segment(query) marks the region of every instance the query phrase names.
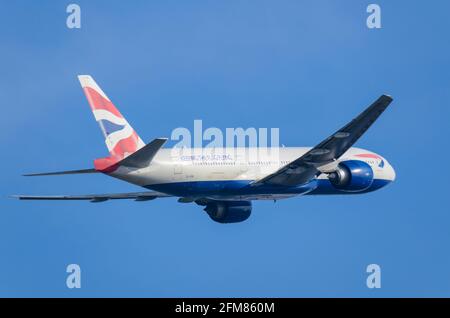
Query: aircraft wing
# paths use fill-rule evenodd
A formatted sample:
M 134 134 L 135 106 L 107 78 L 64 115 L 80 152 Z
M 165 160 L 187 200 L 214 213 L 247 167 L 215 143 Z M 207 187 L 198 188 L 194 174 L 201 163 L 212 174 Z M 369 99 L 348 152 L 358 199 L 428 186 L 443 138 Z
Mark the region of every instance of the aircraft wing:
M 358 116 L 342 128 L 327 138 L 302 156 L 277 170 L 277 171 L 259 180 L 254 181 L 250 186 L 256 186 L 264 184 L 287 186 L 293 186 L 303 184 L 310 181 L 321 173 L 318 169 L 318 167 L 332 162 L 336 160 L 340 157 L 357 141 L 378 118 L 393 100 L 390 96 L 382 95 L 372 104 Z
M 133 199 L 137 201 L 145 201 L 152 200 L 157 198 L 166 197 L 171 197 L 171 195 L 159 192 L 151 191 L 144 192 L 123 193 L 109 194 L 99 194 L 77 195 L 51 195 L 47 196 L 35 195 L 18 195 L 12 196 L 21 200 L 88 200 L 92 202 L 103 202 L 108 200 L 125 199 Z

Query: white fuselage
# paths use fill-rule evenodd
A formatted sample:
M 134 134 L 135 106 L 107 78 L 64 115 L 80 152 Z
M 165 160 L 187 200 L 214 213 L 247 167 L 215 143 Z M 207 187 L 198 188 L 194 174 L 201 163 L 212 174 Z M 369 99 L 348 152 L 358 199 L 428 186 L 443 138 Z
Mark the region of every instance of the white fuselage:
M 249 182 L 260 179 L 276 171 L 281 167 L 300 157 L 310 149 L 310 147 L 282 147 L 278 148 L 197 148 L 188 149 L 184 148 L 161 149 L 147 168 L 135 169 L 120 167 L 109 175 L 137 185 L 152 189 L 163 190 L 170 193 L 172 188 L 174 193 L 179 195 L 177 185 L 183 185 L 184 189 L 191 189 L 189 185 L 207 184 L 209 188 L 220 190 L 224 188 L 218 184 L 232 184 Z M 350 148 L 338 161 L 357 160 L 366 162 L 373 169 L 374 180 L 392 181 L 395 177 L 394 169 L 384 158 L 372 152 L 358 148 Z M 290 192 L 284 196 L 278 192 L 276 196 L 264 194 L 260 199 L 272 199 L 292 196 Z M 328 169 L 333 169 L 339 162 L 319 168 L 323 173 Z M 327 179 L 326 174 L 321 174 L 317 179 Z

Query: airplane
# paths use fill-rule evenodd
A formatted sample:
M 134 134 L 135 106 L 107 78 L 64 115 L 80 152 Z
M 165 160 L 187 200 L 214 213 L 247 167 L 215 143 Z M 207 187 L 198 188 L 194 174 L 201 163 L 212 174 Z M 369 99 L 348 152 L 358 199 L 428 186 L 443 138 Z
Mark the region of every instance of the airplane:
M 251 216 L 253 200 L 276 200 L 306 195 L 364 194 L 384 187 L 396 179 L 395 170 L 385 158 L 373 152 L 352 146 L 378 118 L 393 100 L 389 95 L 382 95 L 364 111 L 346 125 L 314 147 L 269 147 L 263 151 L 258 147 L 211 148 L 189 149 L 188 155 L 184 155 L 186 149 L 162 148 L 168 138 L 157 138 L 146 145 L 136 132 L 89 74 L 78 77 L 94 116 L 101 129 L 110 156 L 94 160 L 93 168 L 88 169 L 29 174 L 24 176 L 45 176 L 100 173 L 140 186 L 150 191 L 126 193 L 75 195 L 17 195 L 13 197 L 23 200 L 86 200 L 94 202 L 123 199 L 133 199 L 137 201 L 147 201 L 159 198 L 176 197 L 180 203 L 195 203 L 202 206 L 211 219 L 219 223 L 235 223 L 247 220 Z

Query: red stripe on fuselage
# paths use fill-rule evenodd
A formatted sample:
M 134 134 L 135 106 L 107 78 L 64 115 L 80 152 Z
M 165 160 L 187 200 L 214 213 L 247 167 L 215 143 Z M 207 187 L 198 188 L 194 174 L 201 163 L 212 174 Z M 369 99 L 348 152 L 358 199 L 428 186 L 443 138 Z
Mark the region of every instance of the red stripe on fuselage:
M 379 156 L 374 154 L 358 154 L 354 156 L 359 157 L 366 158 L 379 159 L 383 159 Z

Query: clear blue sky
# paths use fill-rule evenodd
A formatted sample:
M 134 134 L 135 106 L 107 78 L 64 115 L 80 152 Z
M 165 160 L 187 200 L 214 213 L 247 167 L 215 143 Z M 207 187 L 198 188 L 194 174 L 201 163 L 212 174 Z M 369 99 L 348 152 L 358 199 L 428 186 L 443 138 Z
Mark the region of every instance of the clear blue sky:
M 450 296 L 450 200 L 448 186 L 450 71 L 449 2 L 374 1 L 382 7 L 382 30 L 370 30 L 365 26 L 367 1 L 76 1 L 82 8 L 82 29 L 70 31 L 65 25 L 67 1 L 26 1 L 2 2 L 0 13 L 0 101 L 3 113 L 0 140 L 3 149 L 1 159 L 3 169 L 0 187 L 0 296 Z M 91 168 L 93 159 L 106 155 L 105 145 L 75 75 L 92 74 L 146 142 L 170 134 L 175 127 L 192 127 L 194 119 L 202 119 L 206 127 L 280 127 L 281 143 L 290 146 L 312 146 L 341 126 L 384 92 L 393 95 L 395 102 L 357 144 L 386 156 L 397 171 L 397 182 L 377 192 L 360 196 L 302 197 L 276 202 L 255 202 L 253 215 L 247 222 L 226 226 L 212 222 L 198 206 L 164 199 L 147 202 L 120 201 L 95 204 L 84 202 L 20 202 L 6 197 L 11 194 L 65 194 L 138 191 L 137 187 L 101 175 L 31 178 L 20 177 L 25 172 Z M 82 289 L 67 290 L 65 267 L 72 262 L 82 267 Z M 382 269 L 382 289 L 370 290 L 365 286 L 367 264 L 378 263 Z

